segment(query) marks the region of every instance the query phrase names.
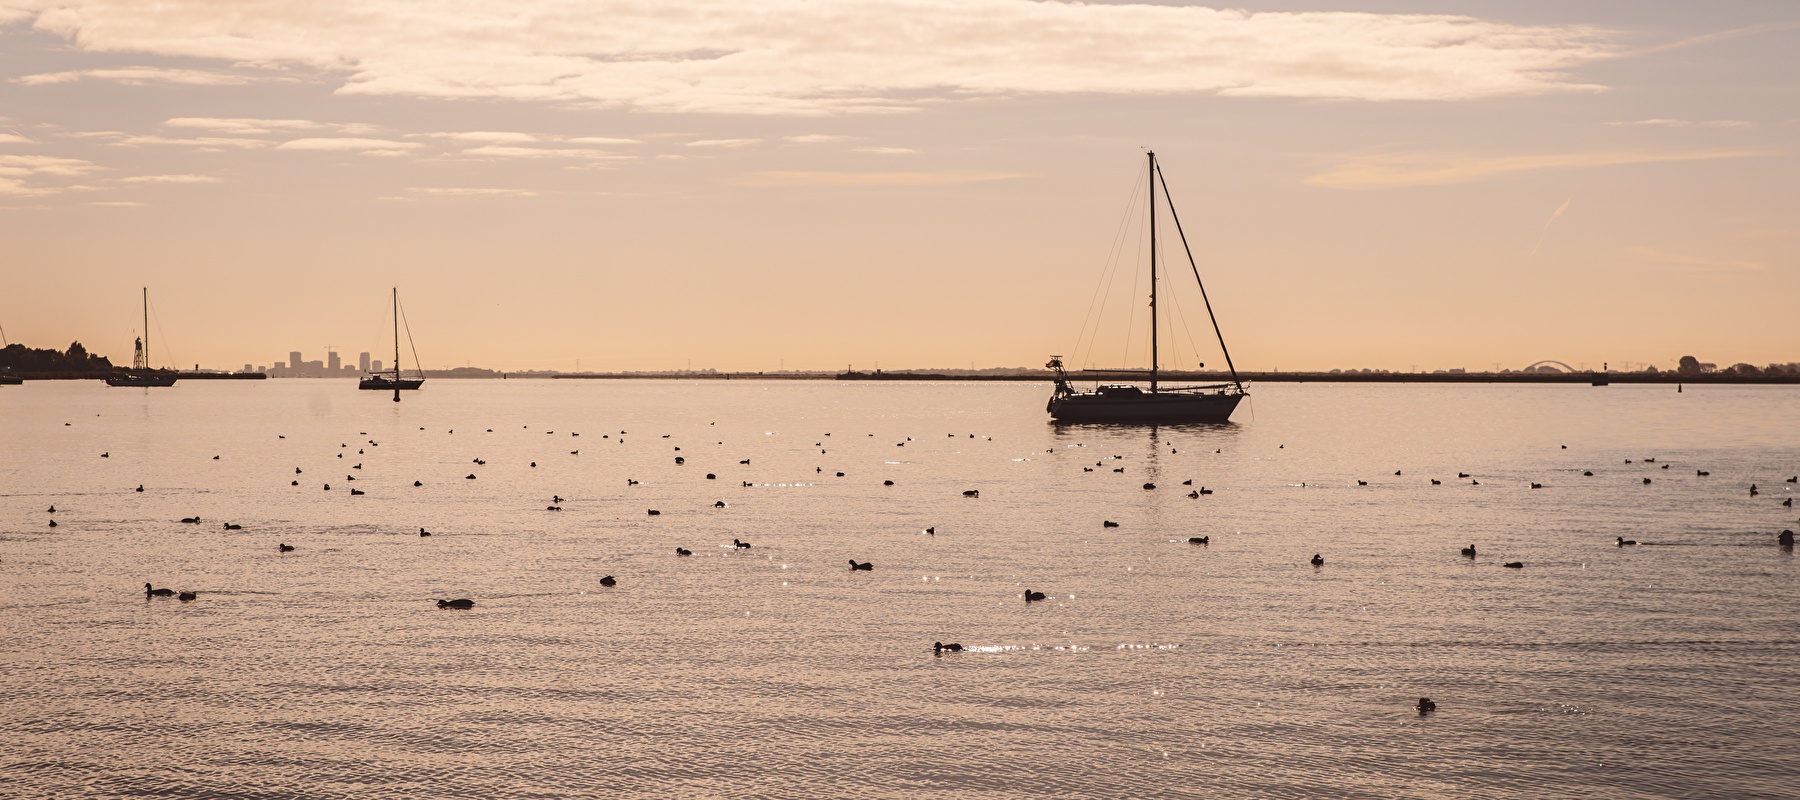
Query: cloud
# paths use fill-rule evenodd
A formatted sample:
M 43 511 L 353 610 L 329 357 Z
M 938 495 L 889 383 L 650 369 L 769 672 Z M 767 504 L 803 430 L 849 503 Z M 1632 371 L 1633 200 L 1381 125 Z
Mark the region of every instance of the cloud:
M 630 157 L 593 149 L 575 148 L 523 147 L 498 145 L 489 145 L 462 151 L 461 155 L 477 157 L 504 158 L 571 158 L 595 160 L 625 159 Z
M 1667 127 L 1685 127 L 1697 125 L 1705 127 L 1728 128 L 1743 128 L 1754 127 L 1754 123 L 1741 120 L 1725 120 L 1693 121 L 1678 119 L 1659 118 L 1633 121 L 1617 121 L 1605 123 L 1612 126 L 1644 126 Z
M 1688 256 L 1663 252 L 1651 247 L 1639 246 L 1628 249 L 1631 254 L 1650 261 L 1666 264 L 1747 271 L 1760 270 L 1766 268 L 1763 263 L 1744 260 Z
M 0 144 L 27 144 L 34 142 L 30 139 L 21 135 L 8 133 L 0 133 Z
M 470 131 L 468 132 L 443 132 L 422 134 L 426 136 L 463 141 L 500 143 L 530 143 L 540 141 L 536 135 L 520 132 L 482 131 Z
M 192 174 L 165 174 L 124 177 L 120 179 L 120 183 L 149 184 L 182 184 L 215 183 L 220 182 L 219 178 L 211 176 Z
M 894 147 L 867 146 L 850 148 L 851 152 L 898 155 L 903 154 L 916 154 L 920 152 L 917 149 Z
M 608 145 L 641 144 L 641 141 L 636 139 L 622 138 L 592 137 L 574 137 L 564 140 L 570 143 L 591 144 Z
M 808 144 L 823 143 L 830 143 L 851 140 L 856 137 L 822 134 L 808 134 L 784 137 L 783 141 L 794 143 Z
M 314 130 L 326 127 L 320 123 L 307 120 L 280 119 L 220 118 L 184 117 L 169 119 L 163 124 L 170 127 L 202 129 L 237 135 L 256 135 L 267 134 L 277 131 L 297 131 Z
M 0 155 L 0 176 L 48 175 L 53 176 L 74 176 L 104 169 L 90 162 L 78 159 L 38 155 Z
M 218 86 L 246 84 L 258 79 L 244 74 L 186 69 L 140 67 L 83 70 L 34 74 L 12 78 L 11 82 L 23 85 L 34 86 L 68 83 L 83 80 L 99 80 L 116 82 L 128 85 L 168 84 Z
M 417 187 L 408 189 L 408 191 L 429 196 L 446 197 L 527 197 L 536 196 L 538 192 L 526 190 L 493 188 L 435 187 Z
M 47 195 L 69 190 L 73 187 L 51 187 L 29 183 L 24 179 L 45 177 L 54 178 L 77 176 L 104 169 L 90 162 L 78 159 L 39 155 L 0 155 L 0 196 L 22 197 Z
M 723 139 L 699 140 L 686 143 L 687 147 L 715 147 L 736 149 L 760 143 L 761 139 L 749 138 L 738 138 L 734 139 Z
M 98 206 L 119 207 L 141 207 L 146 205 L 145 203 L 133 201 L 96 201 L 88 203 L 88 205 Z
M 422 147 L 419 143 L 389 140 L 348 137 L 336 137 L 334 138 L 307 138 L 292 140 L 277 145 L 276 149 L 283 150 L 340 152 L 355 152 L 368 155 L 397 155 L 404 154 Z
M 204 150 L 218 151 L 228 148 L 249 149 L 269 146 L 273 143 L 267 140 L 236 137 L 206 137 L 178 138 L 150 135 L 134 135 L 110 131 L 100 132 L 75 133 L 70 135 L 81 138 L 110 139 L 110 144 L 126 146 L 147 145 L 167 145 L 195 147 Z
M 821 172 L 773 171 L 747 174 L 731 181 L 736 185 L 760 187 L 841 186 L 927 186 L 975 183 L 1032 177 L 1025 173 L 980 172 L 968 171 L 906 172 Z
M 1341 189 L 1372 189 L 1443 185 L 1479 181 L 1524 172 L 1670 162 L 1757 157 L 1768 153 L 1749 150 L 1693 150 L 1689 151 L 1603 151 L 1537 155 L 1488 156 L 1445 152 L 1431 152 L 1357 157 L 1305 180 L 1311 185 Z
M 619 0 L 524 0 L 480 5 L 454 0 L 322 0 L 312 3 L 218 4 L 216 0 L 11 0 L 35 12 L 34 27 L 66 38 L 77 51 L 215 60 L 233 65 L 227 73 L 140 67 L 25 76 L 23 83 L 50 83 L 87 78 L 155 82 L 245 82 L 265 79 L 273 67 L 340 82 L 339 93 L 440 98 L 498 98 L 653 111 L 799 115 L 900 112 L 957 99 L 1056 93 L 1159 95 L 1182 94 L 1380 100 L 1448 100 L 1598 89 L 1571 79 L 1569 70 L 1625 52 L 1606 31 L 1579 25 L 1518 25 L 1454 15 L 1247 11 L 1189 6 L 1001 0 L 759 0 L 695 0 L 677 5 Z

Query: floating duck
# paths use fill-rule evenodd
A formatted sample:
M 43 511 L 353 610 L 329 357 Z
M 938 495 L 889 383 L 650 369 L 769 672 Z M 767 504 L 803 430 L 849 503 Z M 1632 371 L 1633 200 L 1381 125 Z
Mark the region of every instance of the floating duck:
M 419 529 L 418 535 L 421 537 L 427 537 L 433 535 L 423 527 Z
M 280 543 L 278 546 L 278 552 L 291 552 L 296 549 L 292 546 L 288 545 L 284 543 Z
M 1616 547 L 1634 546 L 1639 543 L 1635 540 L 1627 540 L 1620 536 L 1616 538 Z
M 1119 527 L 1119 523 L 1108 520 L 1103 520 L 1103 528 L 1115 528 Z
M 1477 554 L 1476 547 L 1472 544 L 1460 550 L 1461 555 L 1473 559 Z
M 733 542 L 734 548 L 741 549 L 748 549 L 751 547 L 750 543 L 744 542 L 734 538 Z
M 448 600 L 437 599 L 437 607 L 441 609 L 445 608 L 454 609 L 471 609 L 475 603 L 472 599 L 464 598 L 460 599 Z
M 872 562 L 865 562 L 859 563 L 853 559 L 849 559 L 850 569 L 853 571 L 872 571 L 873 567 Z
M 189 591 L 184 591 L 177 594 L 177 599 L 184 602 L 196 600 L 197 596 L 197 593 Z
M 614 587 L 617 583 L 616 579 L 612 576 L 608 575 L 601 578 L 599 582 L 602 587 Z
M 1322 566 L 1324 564 L 1324 560 L 1320 554 L 1315 554 L 1312 558 L 1310 562 L 1313 566 L 1318 567 Z
M 1210 536 L 1201 536 L 1197 537 L 1191 537 L 1186 541 L 1190 544 L 1199 545 L 1205 545 L 1209 544 Z
M 686 549 L 681 547 L 675 547 L 675 553 L 679 556 L 692 556 L 692 551 Z
M 1435 703 L 1429 697 L 1420 697 L 1415 707 L 1420 715 L 1424 715 L 1431 712 L 1435 711 L 1437 707 Z
M 1046 596 L 1044 593 L 1030 590 L 1027 590 L 1024 595 L 1025 600 L 1027 603 L 1046 600 Z
M 965 648 L 959 643 L 953 643 L 947 644 L 940 642 L 934 642 L 934 652 L 939 653 L 947 651 L 952 652 L 960 652 Z
M 1508 562 L 1502 565 L 1507 568 L 1520 569 L 1524 566 L 1522 562 Z
M 223 530 L 241 530 L 242 526 L 238 524 L 228 523 L 223 523 Z
M 172 596 L 177 593 L 173 590 L 165 588 L 159 589 L 154 589 L 150 583 L 146 582 L 145 587 L 145 593 L 147 597 L 152 596 Z

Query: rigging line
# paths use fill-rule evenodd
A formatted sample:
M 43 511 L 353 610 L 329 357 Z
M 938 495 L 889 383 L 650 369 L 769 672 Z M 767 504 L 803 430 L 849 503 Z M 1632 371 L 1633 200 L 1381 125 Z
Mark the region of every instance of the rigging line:
M 1110 285 L 1109 278 L 1114 273 L 1137 196 L 1145 178 L 1146 169 L 1137 174 L 1126 206 L 1110 243 L 1108 255 L 1091 299 L 1089 308 L 1070 354 L 1078 357 L 1084 340 L 1088 340 L 1090 356 L 1094 341 L 1087 339 L 1090 319 L 1094 324 L 1094 334 L 1097 338 L 1100 322 L 1094 315 L 1097 306 L 1102 318 L 1104 314 L 1104 295 L 1102 291 Z
M 1174 212 L 1174 207 L 1161 171 L 1159 166 L 1156 175 L 1152 177 L 1163 186 L 1165 199 L 1170 209 L 1191 268 L 1198 284 L 1211 322 L 1232 376 L 1232 380 L 1241 393 L 1244 389 L 1237 375 L 1234 364 L 1224 340 L 1199 273 L 1178 217 Z
M 415 366 L 421 379 L 425 377 L 423 365 L 416 352 L 416 343 L 411 335 L 409 323 L 405 317 L 403 305 L 396 304 L 401 319 L 402 327 L 406 330 L 409 347 L 415 358 Z M 396 381 L 400 378 L 399 365 L 395 364 Z
M 1106 309 L 1112 295 L 1112 285 L 1116 281 L 1119 269 L 1124 257 L 1124 244 L 1129 234 L 1129 224 L 1136 205 L 1128 201 L 1126 216 L 1122 218 L 1120 230 L 1116 234 L 1116 245 L 1107 265 L 1103 279 L 1104 293 L 1101 297 L 1093 329 L 1088 335 L 1088 347 L 1084 359 L 1076 363 L 1091 363 L 1094 351 L 1098 348 L 1100 335 L 1103 328 Z M 1133 186 L 1143 186 L 1141 179 Z
M 1191 352 L 1196 364 L 1200 363 L 1199 359 L 1200 351 L 1192 336 L 1191 329 L 1180 304 L 1178 292 L 1171 286 L 1168 292 L 1173 301 L 1174 315 L 1179 318 L 1181 325 L 1181 330 L 1188 340 Z M 1171 324 L 1171 338 L 1175 333 L 1173 324 Z M 1174 342 L 1178 350 L 1179 340 L 1175 338 Z
M 179 361 L 174 359 L 171 348 L 167 345 L 168 339 L 161 324 L 160 317 L 154 304 L 149 304 L 150 316 L 157 330 L 162 351 L 169 360 L 172 369 L 179 370 Z M 154 364 L 146 363 L 146 368 L 155 369 Z
M 1144 276 L 1132 268 L 1133 282 L 1132 290 L 1128 297 L 1128 319 L 1124 331 L 1125 345 L 1120 367 L 1131 367 L 1130 356 L 1135 323 L 1135 314 L 1138 307 L 1136 303 L 1142 297 L 1137 294 L 1140 282 Z M 1138 256 L 1143 256 L 1145 252 L 1144 244 L 1147 233 L 1147 226 L 1141 220 L 1138 225 Z M 1137 263 L 1138 259 L 1133 259 L 1133 264 Z

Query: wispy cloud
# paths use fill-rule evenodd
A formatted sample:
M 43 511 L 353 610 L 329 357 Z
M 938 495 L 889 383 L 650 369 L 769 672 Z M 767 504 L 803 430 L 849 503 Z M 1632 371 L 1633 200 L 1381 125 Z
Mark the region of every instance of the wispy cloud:
M 911 148 L 868 146 L 850 148 L 851 152 L 856 152 L 876 154 L 899 155 L 916 154 L 920 151 Z
M 328 126 L 311 120 L 288 119 L 218 118 L 199 117 L 170 118 L 164 124 L 169 127 L 201 129 L 236 135 L 259 135 L 282 132 L 317 130 Z
M 949 100 L 1048 93 L 1183 94 L 1382 100 L 1448 100 L 1595 89 L 1568 76 L 1573 68 L 1623 52 L 1607 32 L 1586 26 L 1518 25 L 1454 15 L 1250 11 L 1169 5 L 983 0 L 761 0 L 695 0 L 677 5 L 608 0 L 572 5 L 562 0 L 528 0 L 474 5 L 453 0 L 369 0 L 349 8 L 330 3 L 234 5 L 224 14 L 215 0 L 87 0 L 74 7 L 61 0 L 13 0 L 35 12 L 34 27 L 65 37 L 79 51 L 217 60 L 234 65 L 227 71 L 134 67 L 25 76 L 18 81 L 43 85 L 90 78 L 145 83 L 239 83 L 265 79 L 277 67 L 341 81 L 340 93 L 455 98 L 500 98 L 671 112 L 795 114 L 908 111 Z
M 33 143 L 32 140 L 21 135 L 9 133 L 0 133 L 0 144 L 26 144 Z
M 87 203 L 87 205 L 113 207 L 142 207 L 147 204 L 135 201 L 94 201 Z
M 1729 258 L 1692 256 L 1670 253 L 1646 246 L 1639 246 L 1628 249 L 1631 254 L 1645 260 L 1662 264 L 1742 271 L 1762 270 L 1766 266 L 1760 262 Z
M 40 155 L 0 155 L 0 175 L 9 176 L 40 175 L 63 176 L 75 176 L 97 171 L 103 168 L 88 161 L 70 158 Z
M 1612 126 L 1642 126 L 1665 127 L 1683 127 L 1696 126 L 1720 128 L 1745 128 L 1754 127 L 1754 123 L 1742 120 L 1717 120 L 1695 121 L 1679 119 L 1657 118 L 1651 119 L 1628 121 L 1616 121 L 1605 123 Z
M 217 183 L 221 181 L 218 177 L 194 174 L 164 174 L 162 175 L 149 175 L 125 177 L 120 179 L 120 183 L 143 184 L 186 184 Z
M 1339 189 L 1374 189 L 1442 185 L 1472 182 L 1527 172 L 1655 163 L 1743 158 L 1768 155 L 1762 151 L 1713 149 L 1680 151 L 1600 151 L 1531 155 L 1483 155 L 1443 152 L 1358 156 L 1306 180 L 1308 184 Z
M 792 143 L 809 144 L 831 143 L 851 140 L 856 137 L 824 134 L 808 134 L 783 137 L 783 141 Z
M 491 188 L 443 187 L 415 187 L 407 190 L 422 195 L 440 197 L 529 197 L 538 195 L 536 191 L 513 189 Z
M 926 186 L 963 184 L 1016 179 L 1032 177 L 1026 173 L 959 171 L 870 172 L 771 171 L 752 173 L 730 181 L 737 185 L 757 187 L 846 186 Z
M 335 137 L 331 138 L 304 138 L 284 142 L 276 147 L 280 150 L 342 152 L 353 152 L 368 155 L 394 155 L 405 154 L 419 149 L 423 146 L 415 142 L 407 142 L 391 140 L 348 137 Z
M 42 179 L 68 178 L 105 169 L 90 162 L 78 159 L 39 155 L 0 155 L 0 196 L 21 197 L 43 196 L 71 190 L 68 186 L 47 186 L 42 183 Z
M 758 144 L 762 140 L 753 138 L 735 138 L 731 139 L 721 139 L 699 140 L 686 143 L 687 147 L 710 147 L 736 149 Z
M 499 145 L 488 145 L 462 151 L 460 155 L 481 158 L 519 158 L 542 159 L 567 158 L 572 159 L 605 160 L 627 159 L 632 157 L 589 148 L 526 147 Z
M 229 72 L 153 67 L 128 67 L 124 68 L 96 69 L 33 74 L 12 78 L 11 82 L 28 86 L 39 86 L 89 80 L 110 81 L 129 85 L 170 84 L 216 86 L 248 84 L 258 79 L 246 75 Z

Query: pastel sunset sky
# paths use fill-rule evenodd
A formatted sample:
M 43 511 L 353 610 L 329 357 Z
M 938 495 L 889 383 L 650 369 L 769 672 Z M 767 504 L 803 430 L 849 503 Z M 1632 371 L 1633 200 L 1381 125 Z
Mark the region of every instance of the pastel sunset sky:
M 1784 0 L 1466 0 L 1254 0 L 1237 4 L 914 0 L 625 2 L 609 0 L 0 0 L 0 323 L 11 341 L 61 349 L 73 340 L 128 364 L 143 285 L 152 293 L 160 355 L 215 368 L 274 363 L 290 352 L 388 350 L 387 289 L 397 285 L 426 367 L 588 369 L 1032 366 L 1074 349 L 1113 258 L 1138 266 L 1141 236 L 1120 228 L 1148 149 L 1156 150 L 1233 355 L 1244 369 L 1521 367 L 1534 361 L 1669 367 L 1686 353 L 1724 364 L 1800 361 L 1800 5 Z M 1142 359 L 1142 293 L 1111 279 L 1118 328 L 1078 357 L 1084 366 Z M 1197 295 L 1174 295 L 1174 363 L 1217 362 Z

